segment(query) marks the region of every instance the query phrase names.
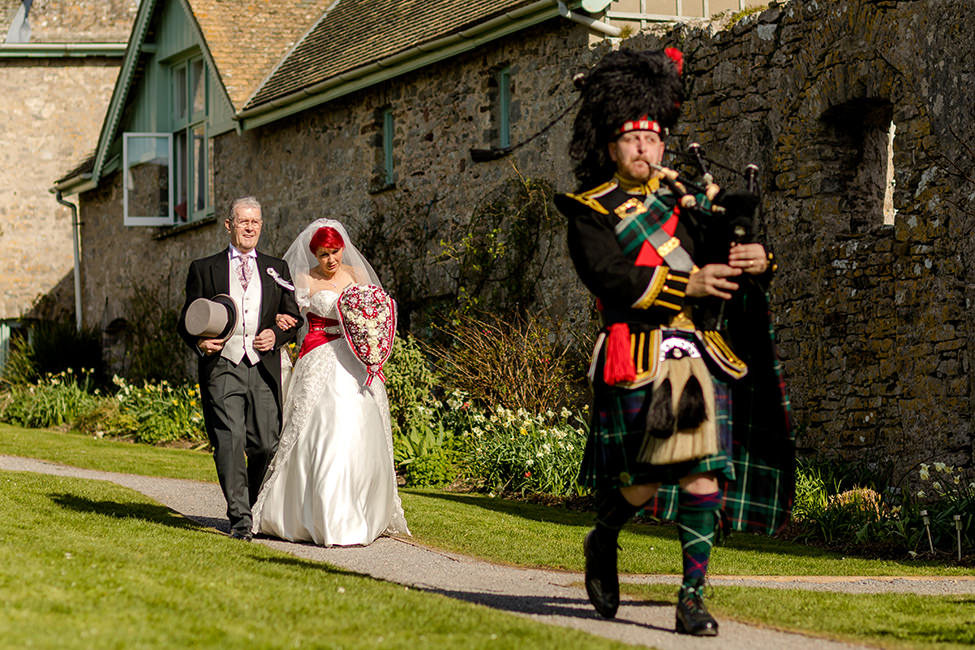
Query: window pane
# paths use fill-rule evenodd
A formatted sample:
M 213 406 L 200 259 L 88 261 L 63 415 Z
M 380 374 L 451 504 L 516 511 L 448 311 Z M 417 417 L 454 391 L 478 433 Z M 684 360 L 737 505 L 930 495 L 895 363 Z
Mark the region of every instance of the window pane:
M 510 146 L 510 107 L 511 103 L 510 82 L 510 69 L 506 67 L 499 72 L 499 104 L 498 108 L 499 114 L 498 128 L 499 132 L 499 146 L 503 148 Z
M 174 134 L 175 141 L 174 145 L 175 167 L 176 171 L 175 178 L 175 205 L 174 210 L 177 220 L 181 222 L 187 221 L 188 214 L 187 207 L 187 192 L 189 177 L 189 164 L 187 146 L 187 137 L 185 131 L 180 131 Z
M 192 111 L 194 118 L 204 115 L 206 107 L 206 97 L 205 68 L 202 59 L 197 59 L 190 63 L 190 85 L 192 101 Z
M 205 135 L 205 130 L 203 124 L 193 128 L 194 173 L 195 180 L 194 185 L 194 212 L 204 212 L 207 207 L 207 149 Z
M 187 117 L 187 71 L 185 66 L 181 66 L 173 70 L 173 113 L 175 121 L 178 125 L 186 121 Z
M 170 140 L 168 135 L 158 135 L 124 134 L 124 187 L 125 219 L 150 219 L 153 225 L 158 225 L 161 219 L 170 220 L 169 203 Z
M 393 154 L 394 127 L 392 110 L 386 109 L 383 113 L 383 145 L 385 180 L 387 186 L 394 184 L 395 180 Z

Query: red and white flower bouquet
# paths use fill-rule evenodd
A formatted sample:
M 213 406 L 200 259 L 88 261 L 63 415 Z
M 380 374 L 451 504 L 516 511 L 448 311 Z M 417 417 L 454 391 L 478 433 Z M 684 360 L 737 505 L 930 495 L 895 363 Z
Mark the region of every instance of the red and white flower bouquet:
M 382 367 L 391 354 L 396 328 L 396 302 L 380 287 L 373 285 L 351 285 L 343 290 L 338 300 L 338 308 L 339 318 L 345 338 L 356 357 L 365 365 L 368 374 L 366 385 L 370 385 L 376 376 L 385 382 L 385 377 L 382 372 Z

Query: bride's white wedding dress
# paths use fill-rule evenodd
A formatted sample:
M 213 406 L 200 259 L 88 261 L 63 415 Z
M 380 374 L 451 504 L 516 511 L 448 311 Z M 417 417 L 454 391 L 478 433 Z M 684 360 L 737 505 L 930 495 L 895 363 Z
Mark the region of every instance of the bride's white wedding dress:
M 342 337 L 312 348 L 294 365 L 283 411 L 283 425 L 279 445 L 253 509 L 253 531 L 293 541 L 311 541 L 320 545 L 367 545 L 383 534 L 409 534 L 396 485 L 388 404 L 384 384 L 378 380 L 365 387 L 366 370 Z M 296 296 L 302 311 L 337 320 L 338 294 L 324 289 L 308 297 L 308 290 L 298 289 Z

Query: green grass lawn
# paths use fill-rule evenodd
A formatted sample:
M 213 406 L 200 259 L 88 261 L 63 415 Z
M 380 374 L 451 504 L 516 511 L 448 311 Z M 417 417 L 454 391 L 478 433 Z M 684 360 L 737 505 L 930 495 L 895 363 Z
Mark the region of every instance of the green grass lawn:
M 495 498 L 477 494 L 457 494 L 428 490 L 408 489 L 401 492 L 411 529 L 418 542 L 504 563 L 581 571 L 583 567 L 581 547 L 583 537 L 592 524 L 593 514 Z M 766 536 L 737 533 L 713 550 L 710 571 L 714 575 L 853 575 L 874 576 L 897 575 L 970 575 L 970 568 L 940 565 L 929 561 L 893 561 L 846 557 L 819 548 L 772 539 Z M 619 569 L 624 573 L 647 574 L 680 574 L 680 555 L 675 526 L 668 524 L 628 524 L 620 537 Z
M 630 647 L 579 632 L 538 623 L 514 615 L 345 572 L 323 564 L 304 561 L 258 544 L 244 544 L 200 527 L 135 492 L 105 482 L 3 471 L 0 475 L 0 594 L 4 609 L 0 621 L 0 648 L 107 648 L 427 648 L 617 648 Z
M 261 626 L 283 625 L 277 615 L 248 614 L 256 623 L 225 631 L 230 606 L 215 586 L 247 584 L 239 593 L 266 588 L 280 604 L 318 617 L 317 602 L 299 606 L 288 599 L 309 600 L 308 593 L 318 590 L 327 601 L 354 582 L 398 596 L 387 607 L 411 609 L 397 598 L 419 598 L 419 594 L 274 553 L 259 545 L 243 545 L 199 530 L 166 509 L 125 490 L 94 482 L 64 480 L 62 489 L 42 488 L 33 495 L 41 503 L 19 503 L 16 489 L 4 486 L 0 522 L 5 602 L 24 603 L 10 609 L 32 626 L 57 613 L 59 598 L 69 601 L 68 609 L 91 623 L 91 634 L 110 634 L 98 622 L 114 610 L 92 603 L 106 597 L 121 607 L 117 592 L 160 599 L 159 613 L 140 601 L 124 616 L 153 618 L 201 606 L 217 630 L 243 642 L 250 634 L 259 640 L 254 647 L 273 646 Z M 968 597 L 924 597 L 900 595 L 857 595 L 717 586 L 710 601 L 718 616 L 886 647 L 928 647 L 939 644 L 972 644 L 975 627 L 975 599 Z M 415 542 L 508 564 L 582 571 L 581 541 L 593 514 L 471 494 L 455 494 L 432 490 L 400 490 Z M 92 469 L 215 481 L 212 460 L 206 453 L 148 447 L 69 434 L 0 425 L 0 454 L 28 456 Z M 809 546 L 738 533 L 713 552 L 711 575 L 970 575 L 970 569 L 918 561 L 884 561 L 846 557 Z M 629 525 L 621 536 L 620 570 L 626 573 L 678 574 L 680 553 L 673 525 Z M 409 627 L 412 643 L 478 647 L 453 636 L 457 627 L 432 624 L 423 616 L 425 624 Z M 673 600 L 673 587 L 626 585 L 625 590 Z M 0 473 L 0 478 L 38 484 L 63 480 Z M 313 630 L 301 628 L 293 610 L 283 613 L 302 639 L 312 639 Z M 155 646 L 131 624 L 124 638 L 143 640 L 125 647 Z M 66 562 L 82 556 L 71 544 L 105 557 L 92 563 Z M 30 555 L 27 566 L 38 575 L 17 577 L 18 554 Z M 372 599 L 383 599 L 362 586 L 360 607 L 373 608 Z M 140 563 L 152 558 L 152 589 L 146 586 Z M 57 570 L 83 570 L 68 582 L 51 579 Z M 187 605 L 176 595 L 188 579 L 193 604 Z M 124 534 L 115 530 L 124 525 L 127 540 L 115 558 L 113 543 Z M 340 630 L 362 624 L 345 615 L 334 625 Z M 54 550 L 35 548 L 37 539 L 56 539 Z M 440 599 L 430 609 L 468 606 Z M 212 558 L 225 553 L 236 559 L 226 566 Z M 96 490 L 114 490 L 115 497 L 87 496 Z M 402 615 L 383 610 L 376 620 Z M 180 645 L 183 637 L 169 637 L 165 644 Z M 191 627 L 198 633 L 208 625 L 200 620 Z M 418 634 L 441 635 L 421 641 Z M 243 563 L 249 570 L 233 573 Z M 0 640 L 6 631 L 0 622 Z
M 87 469 L 212 482 L 218 482 L 211 454 L 204 452 L 180 449 L 170 449 L 107 439 L 97 439 L 91 436 L 71 432 L 65 433 L 39 429 L 27 429 L 0 423 L 0 454 L 41 459 Z
M 923 596 L 907 594 L 853 594 L 743 587 L 722 586 L 714 588 L 707 599 L 709 609 L 719 620 L 733 618 L 744 623 L 752 623 L 855 643 L 899 650 L 911 648 L 951 649 L 971 648 L 975 643 L 975 596 Z M 676 602 L 674 588 L 662 585 L 637 585 L 627 584 L 622 586 L 624 593 L 655 601 Z

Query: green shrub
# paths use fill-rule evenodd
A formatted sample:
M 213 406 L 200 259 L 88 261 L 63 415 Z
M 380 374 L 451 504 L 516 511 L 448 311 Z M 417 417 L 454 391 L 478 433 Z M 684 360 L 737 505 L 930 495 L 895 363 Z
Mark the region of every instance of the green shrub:
M 440 404 L 434 395 L 438 381 L 423 351 L 414 338 L 408 335 L 396 337 L 390 359 L 384 368 L 385 384 L 389 401 L 394 451 L 394 463 L 408 485 L 417 487 L 440 486 L 451 482 L 456 473 L 452 466 L 454 459 L 444 446 L 449 443 L 449 435 L 436 415 Z
M 139 424 L 134 417 L 122 411 L 119 401 L 111 397 L 102 397 L 95 402 L 91 409 L 79 415 L 73 422 L 73 427 L 80 432 L 97 437 L 119 437 L 130 436 Z
M 455 464 L 456 460 L 453 453 L 443 446 L 438 446 L 430 452 L 413 458 L 407 467 L 406 480 L 409 486 L 422 487 L 442 487 L 450 484 L 458 477 L 458 469 Z
M 848 551 L 913 557 L 934 552 L 937 556 L 957 556 L 960 535 L 963 556 L 971 555 L 975 546 L 975 483 L 958 469 L 942 463 L 919 464 L 916 477 L 904 476 L 921 489 L 907 490 L 899 488 L 900 481 L 892 481 L 889 467 L 825 462 L 803 459 L 797 465 L 793 536 L 800 541 L 821 543 Z
M 385 385 L 389 402 L 392 430 L 394 439 L 409 436 L 417 430 L 425 433 L 431 429 L 433 412 L 429 408 L 435 404 L 434 391 L 438 381 L 421 348 L 413 337 L 408 335 L 395 337 L 389 361 L 384 365 Z
M 71 373 L 71 368 L 86 368 L 92 371 L 86 380 L 100 382 L 102 376 L 101 343 L 100 334 L 94 329 L 78 332 L 74 323 L 67 321 L 40 321 L 30 325 L 27 336 L 12 337 L 9 358 L 3 370 L 3 377 L 9 384 L 22 385 L 37 383 L 50 376 L 55 376 L 65 372 Z
M 458 391 L 449 396 L 443 415 L 444 426 L 455 432 L 459 443 L 458 451 L 467 480 L 480 489 L 498 492 L 508 491 L 565 496 L 579 494 L 583 490 L 575 483 L 586 441 L 586 426 L 582 415 L 563 408 L 558 414 L 552 411 L 533 415 L 523 409 L 513 410 L 498 405 L 491 411 L 483 411 L 467 401 L 464 394 Z
M 92 408 L 97 398 L 89 392 L 91 371 L 84 370 L 79 378 L 69 368 L 61 373 L 46 376 L 34 385 L 15 384 L 10 389 L 0 417 L 3 421 L 25 427 L 41 428 L 68 425 L 76 418 Z
M 120 415 L 130 418 L 136 425 L 130 432 L 120 434 L 139 442 L 153 444 L 183 441 L 202 448 L 207 442 L 198 387 L 194 384 L 170 385 L 166 380 L 156 383 L 144 382 L 139 387 L 116 376 L 113 381 L 119 389 L 113 398 L 118 402 Z

